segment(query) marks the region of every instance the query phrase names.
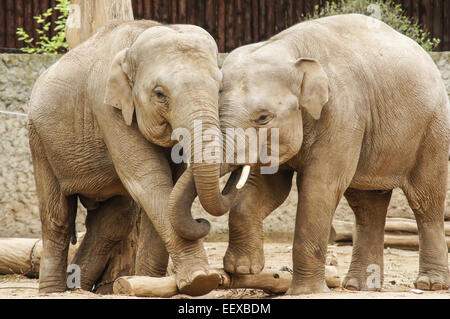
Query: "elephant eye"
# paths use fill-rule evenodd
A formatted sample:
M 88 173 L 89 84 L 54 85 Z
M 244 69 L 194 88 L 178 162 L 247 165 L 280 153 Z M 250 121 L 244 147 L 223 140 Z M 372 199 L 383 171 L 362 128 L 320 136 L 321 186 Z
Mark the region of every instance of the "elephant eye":
M 265 112 L 260 112 L 256 114 L 255 114 L 251 117 L 253 122 L 257 125 L 265 125 L 269 123 L 275 116 L 276 115 L 272 113 L 267 111 L 263 111 Z
M 166 102 L 164 101 L 168 98 L 167 97 L 164 92 L 163 88 L 160 86 L 156 86 L 153 91 L 154 91 L 154 92 L 156 96 L 161 102 Z

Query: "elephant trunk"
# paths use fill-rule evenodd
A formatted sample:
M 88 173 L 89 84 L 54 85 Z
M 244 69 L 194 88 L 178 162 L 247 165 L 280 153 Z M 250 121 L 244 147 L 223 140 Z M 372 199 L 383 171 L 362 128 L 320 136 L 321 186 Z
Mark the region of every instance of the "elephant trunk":
M 180 178 L 177 182 L 170 196 L 168 210 L 171 223 L 175 230 L 181 237 L 191 240 L 196 240 L 205 236 L 209 233 L 210 226 L 209 222 L 204 219 L 200 219 L 194 220 L 191 214 L 191 205 L 198 193 L 200 202 L 205 210 L 212 215 L 217 216 L 223 215 L 229 210 L 231 203 L 230 196 L 222 196 L 219 185 L 219 179 L 221 175 L 222 147 L 218 116 L 216 107 L 210 108 L 202 108 L 194 113 L 195 121 L 190 116 L 190 135 L 191 139 L 190 148 L 190 160 L 191 166 Z M 212 137 L 212 141 L 208 141 L 208 137 Z
M 175 186 L 176 192 L 172 192 L 171 196 L 170 196 L 168 209 L 170 221 L 176 232 L 182 237 L 189 240 L 196 240 L 206 236 L 210 230 L 210 223 L 206 220 L 201 218 L 197 219 L 194 219 L 191 214 L 191 210 L 192 204 L 197 195 L 194 178 L 191 168 L 188 168 L 178 180 Z M 238 178 L 241 173 L 241 169 L 233 171 L 224 188 L 223 192 L 223 196 L 227 201 L 231 203 L 236 195 Z M 226 174 L 232 169 L 228 166 L 222 166 L 220 177 Z M 177 196 L 172 196 L 173 194 Z
M 177 234 L 183 238 L 190 240 L 197 240 L 207 235 L 210 230 L 210 223 L 204 219 L 194 219 L 191 214 L 191 208 L 197 194 L 191 169 L 187 169 L 178 180 L 173 190 L 169 199 L 168 210 L 169 219 Z

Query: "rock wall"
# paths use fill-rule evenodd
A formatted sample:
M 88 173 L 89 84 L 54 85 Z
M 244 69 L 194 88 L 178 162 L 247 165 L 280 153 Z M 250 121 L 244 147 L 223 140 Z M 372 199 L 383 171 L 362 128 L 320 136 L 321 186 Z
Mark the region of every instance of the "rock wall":
M 31 159 L 28 143 L 26 123 L 26 117 L 0 113 L 0 160 L 2 164 L 0 168 L 0 237 L 40 237 L 40 225 Z M 30 95 L 33 84 L 39 75 L 60 57 L 49 55 L 0 54 L 0 110 L 23 113 L 27 112 L 26 104 Z M 294 186 L 292 191 L 285 203 L 269 216 L 264 223 L 264 228 L 269 238 L 284 239 L 290 239 L 293 234 L 297 200 L 296 187 Z M 212 232 L 209 239 L 226 239 L 227 227 L 227 215 L 219 218 L 206 215 L 197 200 L 193 206 L 194 215 L 206 217 L 212 222 Z M 393 216 L 412 217 L 412 213 L 401 191 L 396 190 L 390 205 L 389 214 Z M 447 87 L 447 91 L 450 92 L 450 52 L 440 52 L 431 54 L 440 70 Z M 335 217 L 342 220 L 353 220 L 353 215 L 344 198 L 338 207 Z M 85 209 L 80 209 L 77 218 L 77 227 L 79 231 L 84 231 Z M 447 214 L 450 218 L 450 196 L 447 196 Z M 220 65 L 226 55 L 222 53 L 219 58 Z
M 26 112 L 26 107 L 31 91 L 35 81 L 41 73 L 61 57 L 57 55 L 44 55 L 22 54 L 0 54 L 0 110 L 4 110 Z

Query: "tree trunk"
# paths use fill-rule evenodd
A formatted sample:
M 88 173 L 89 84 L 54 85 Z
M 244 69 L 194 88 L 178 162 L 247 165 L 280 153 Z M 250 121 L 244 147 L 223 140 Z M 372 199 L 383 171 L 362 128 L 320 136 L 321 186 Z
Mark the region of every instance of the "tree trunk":
M 66 38 L 69 45 L 69 49 L 72 49 L 87 39 L 97 31 L 102 26 L 106 23 L 113 20 L 133 20 L 133 14 L 131 0 L 71 0 L 70 14 L 66 24 Z

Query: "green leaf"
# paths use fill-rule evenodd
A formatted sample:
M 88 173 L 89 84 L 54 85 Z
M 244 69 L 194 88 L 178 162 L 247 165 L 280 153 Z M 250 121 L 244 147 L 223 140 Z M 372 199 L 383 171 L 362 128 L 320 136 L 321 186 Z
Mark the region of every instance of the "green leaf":
M 67 51 L 68 45 L 65 36 L 65 26 L 69 13 L 68 8 L 70 4 L 70 0 L 56 0 L 56 4 L 54 8 L 50 8 L 39 15 L 33 17 L 36 22 L 42 26 L 35 30 L 39 36 L 39 39 L 34 39 L 27 34 L 24 29 L 20 27 L 16 29 L 16 33 L 18 40 L 23 41 L 27 46 L 20 49 L 22 52 L 36 54 L 53 54 L 62 53 Z M 55 10 L 61 13 L 57 16 L 57 20 L 52 25 L 51 21 L 47 22 L 48 18 L 52 15 Z M 57 33 L 49 39 L 48 34 L 49 36 L 51 29 Z
M 381 16 L 381 20 L 399 32 L 413 39 L 426 50 L 430 51 L 435 48 L 439 43 L 430 38 L 430 34 L 425 32 L 415 19 L 413 19 L 407 16 L 401 4 L 396 3 L 391 0 L 387 0 L 383 1 L 379 0 L 342 0 L 340 1 L 327 1 L 320 8 L 314 7 L 313 13 L 304 15 L 302 20 L 307 20 L 340 14 L 353 13 L 357 13 L 369 15 L 372 13 L 368 9 L 370 5 L 376 4 L 379 7 Z

